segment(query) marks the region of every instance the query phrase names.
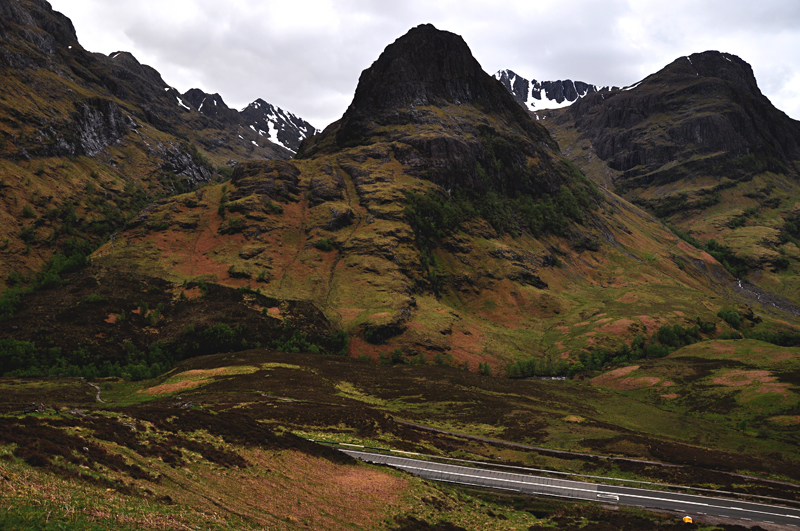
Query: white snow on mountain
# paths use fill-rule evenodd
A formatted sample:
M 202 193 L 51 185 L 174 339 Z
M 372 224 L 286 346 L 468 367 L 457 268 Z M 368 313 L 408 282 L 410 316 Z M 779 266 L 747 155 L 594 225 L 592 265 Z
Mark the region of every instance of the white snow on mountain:
M 578 81 L 574 82 L 570 80 L 546 81 L 528 80 L 509 70 L 500 70 L 493 77 L 501 82 L 520 104 L 530 111 L 535 111 L 568 107 L 577 100 L 593 93 L 603 92 L 615 89 L 617 87 L 600 87 Z

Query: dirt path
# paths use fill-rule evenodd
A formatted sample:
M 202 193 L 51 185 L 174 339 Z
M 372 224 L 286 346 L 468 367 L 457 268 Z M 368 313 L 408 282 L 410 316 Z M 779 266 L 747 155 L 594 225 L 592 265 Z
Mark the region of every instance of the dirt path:
M 281 271 L 279 286 L 279 292 L 283 294 L 283 291 L 288 273 L 299 259 L 300 255 L 303 253 L 308 242 L 308 235 L 306 229 L 306 224 L 308 205 L 308 199 L 303 192 L 301 202 L 301 217 L 299 225 L 299 239 L 297 247 L 297 251 L 292 258 Z

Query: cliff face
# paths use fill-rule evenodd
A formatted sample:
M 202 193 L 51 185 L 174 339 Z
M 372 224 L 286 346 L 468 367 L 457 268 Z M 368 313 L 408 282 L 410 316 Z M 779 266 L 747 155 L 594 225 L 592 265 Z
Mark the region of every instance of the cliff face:
M 773 107 L 769 100 L 761 94 L 750 66 L 736 56 L 714 52 L 705 52 L 678 59 L 659 72 L 645 79 L 630 90 L 587 96 L 556 118 L 556 123 L 572 123 L 583 136 L 590 140 L 595 151 L 613 169 L 623 173 L 617 185 L 624 190 L 667 183 L 698 172 L 719 177 L 751 173 L 756 166 L 768 171 L 795 172 L 793 161 L 800 161 L 800 124 Z
M 543 127 L 535 123 L 511 97 L 499 82 L 484 72 L 461 37 L 425 24 L 413 29 L 388 47 L 375 63 L 362 73 L 353 101 L 341 119 L 301 146 L 298 157 L 311 157 L 361 145 L 389 143 L 393 154 L 414 176 L 422 177 L 449 190 L 467 190 L 479 193 L 488 189 L 508 194 L 520 193 L 535 194 L 555 193 L 570 178 L 559 165 L 561 160 L 557 146 Z
M 525 109 L 531 111 L 562 108 L 570 105 L 579 99 L 591 94 L 619 89 L 616 87 L 600 87 L 580 81 L 565 80 L 547 81 L 528 80 L 510 70 L 501 70 L 496 73 L 494 77 L 501 82 L 518 103 Z

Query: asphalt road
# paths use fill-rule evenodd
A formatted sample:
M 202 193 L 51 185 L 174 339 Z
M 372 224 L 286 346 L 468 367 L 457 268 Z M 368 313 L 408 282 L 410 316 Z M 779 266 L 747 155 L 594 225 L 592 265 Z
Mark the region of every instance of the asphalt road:
M 761 504 L 725 498 L 684 494 L 629 487 L 622 487 L 524 474 L 446 464 L 355 450 L 340 450 L 363 461 L 390 466 L 426 479 L 532 494 L 538 494 L 592 501 L 673 511 L 692 516 L 707 515 L 787 525 L 800 526 L 800 509 L 775 505 Z

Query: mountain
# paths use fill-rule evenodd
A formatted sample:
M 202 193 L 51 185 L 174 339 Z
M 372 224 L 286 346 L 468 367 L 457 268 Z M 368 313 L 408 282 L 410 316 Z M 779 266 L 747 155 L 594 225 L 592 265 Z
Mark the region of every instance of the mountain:
M 723 256 L 737 276 L 748 275 L 753 282 L 796 303 L 800 301 L 797 273 L 800 269 L 799 232 L 797 226 L 800 185 L 800 123 L 774 107 L 760 91 L 750 65 L 732 54 L 711 51 L 682 57 L 628 89 L 584 97 L 569 108 L 553 113 L 546 126 L 590 178 L 654 213 Z
M 622 176 L 591 152 L 591 142 L 569 121 L 552 130 L 563 147 L 476 61 L 462 37 L 423 24 L 397 39 L 362 73 L 352 103 L 340 120 L 302 142 L 293 160 L 247 160 L 220 171 L 231 178 L 166 196 L 141 198 L 144 206 L 87 259 L 77 252 L 54 258 L 27 290 L 5 290 L 0 300 L 0 386 L 10 397 L 0 403 L 0 501 L 0 527 L 172 528 L 395 529 L 525 528 L 676 529 L 673 517 L 542 499 L 507 497 L 437 486 L 379 467 L 360 466 L 334 448 L 360 445 L 497 463 L 605 477 L 619 473 L 648 482 L 787 500 L 798 500 L 798 315 L 741 296 L 741 286 L 716 256 L 676 236 L 655 216 L 587 178 L 570 156 L 594 176 Z M 40 211 L 47 202 L 19 212 L 32 232 L 60 219 L 55 238 L 74 236 L 91 209 L 109 209 L 115 177 L 149 191 L 146 150 L 177 139 L 136 117 L 137 105 L 126 114 L 139 126 L 93 156 L 62 157 L 22 177 L 25 187 L 76 180 L 93 168 L 105 189 L 85 187 L 77 207 Z M 167 104 L 196 127 L 199 141 L 222 137 L 238 117 L 217 95 L 164 91 Z M 564 112 L 611 92 L 586 96 Z M 102 122 L 112 136 L 117 118 Z M 184 148 L 201 163 L 207 155 Z
M 239 131 L 246 130 L 249 139 L 256 133 L 258 140 L 249 140 L 254 145 L 258 147 L 260 142 L 267 145 L 273 144 L 295 153 L 303 139 L 318 132 L 311 124 L 291 113 L 262 100 L 258 99 L 240 111 L 229 108 L 219 94 L 209 94 L 195 88 L 183 93 L 183 100 L 193 109 L 212 120 L 206 127 L 213 127 L 227 131 Z M 217 145 L 224 145 L 229 139 Z M 212 150 L 216 143 L 209 146 Z M 289 158 L 283 156 L 271 158 Z
M 499 70 L 494 76 L 511 94 L 520 105 L 527 110 L 532 111 L 563 108 L 588 95 L 615 90 L 619 87 L 600 87 L 579 81 L 566 80 L 550 81 L 538 81 L 534 79 L 528 80 L 510 70 Z
M 251 129 L 256 130 L 260 136 L 265 136 L 272 142 L 296 153 L 304 139 L 315 134 L 319 131 L 306 121 L 287 111 L 268 103 L 261 99 L 257 99 L 240 112 L 243 119 Z
M 320 133 L 304 140 L 292 161 L 248 161 L 237 164 L 229 181 L 154 202 L 91 257 L 91 266 L 67 277 L 67 285 L 26 295 L 11 305 L 7 337 L 32 343 L 81 344 L 100 359 L 124 363 L 133 347 L 151 364 L 255 344 L 281 349 L 314 349 L 373 359 L 393 355 L 503 373 L 522 360 L 533 359 L 557 373 L 564 373 L 589 351 L 621 348 L 621 342 L 648 341 L 661 326 L 695 327 L 698 322 L 724 324 L 716 314 L 723 308 L 738 308 L 755 322 L 773 323 L 769 308 L 757 318 L 736 294 L 734 278 L 711 255 L 680 240 L 653 217 L 615 195 L 592 184 L 560 151 L 548 132 L 511 97 L 500 82 L 484 72 L 461 37 L 424 24 L 393 42 L 361 76 L 353 100 L 343 117 Z M 104 338 L 86 331 L 100 325 Z
M 0 282 L 11 286 L 38 273 L 54 254 L 86 254 L 124 225 L 127 220 L 156 197 L 188 190 L 229 175 L 228 163 L 249 159 L 290 159 L 301 135 L 294 127 L 314 131 L 309 125 L 285 111 L 275 110 L 277 136 L 265 124 L 262 132 L 253 129 L 254 119 L 227 108 L 219 95 L 214 95 L 207 106 L 202 105 L 208 95 L 195 88 L 183 95 L 164 81 L 160 74 L 125 51 L 106 55 L 87 52 L 80 44 L 71 21 L 42 0 L 1 0 L 0 5 L 0 70 L 3 80 L 0 111 Z

